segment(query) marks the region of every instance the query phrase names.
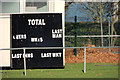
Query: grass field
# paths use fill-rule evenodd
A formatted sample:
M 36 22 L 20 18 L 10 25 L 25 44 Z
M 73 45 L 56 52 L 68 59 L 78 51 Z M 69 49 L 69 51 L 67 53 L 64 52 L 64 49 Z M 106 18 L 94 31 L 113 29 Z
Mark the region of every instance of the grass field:
M 87 63 L 87 72 L 85 73 L 82 72 L 83 68 L 84 70 L 83 63 L 72 63 L 70 64 L 66 64 L 65 68 L 63 69 L 30 69 L 32 70 L 28 69 L 27 71 L 27 75 L 25 76 L 23 75 L 23 71 L 25 70 L 2 70 L 2 78 L 118 78 L 118 66 L 114 65 L 116 64 L 110 63 L 103 63 L 105 64 L 97 63 L 98 64 L 91 63 Z

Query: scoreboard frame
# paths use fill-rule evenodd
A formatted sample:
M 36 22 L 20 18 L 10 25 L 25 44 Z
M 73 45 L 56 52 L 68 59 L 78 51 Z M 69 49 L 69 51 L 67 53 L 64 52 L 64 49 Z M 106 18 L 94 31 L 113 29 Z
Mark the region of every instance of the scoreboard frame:
M 16 47 L 13 47 L 13 41 L 12 43 L 13 39 L 13 35 L 12 32 L 13 34 L 12 30 L 13 32 L 12 27 L 13 29 L 12 25 L 13 27 L 12 20 L 12 16 L 15 15 L 34 15 L 32 14 L 37 15 L 44 15 L 45 14 L 50 15 L 54 14 L 52 15 L 59 14 L 61 15 L 61 19 L 63 19 L 61 21 L 62 25 L 61 23 L 62 33 L 62 46 L 60 46 L 61 47 L 64 47 L 64 18 L 62 13 L 27 13 L 23 14 L 12 14 L 11 17 L 11 32 L 10 30 L 11 34 L 10 37 L 11 35 L 10 39 L 11 38 L 10 40 L 11 42 L 10 46 L 11 44 L 11 48 L 14 48 Z M 62 54 L 63 62 L 62 61 L 63 65 L 62 63 L 63 66 L 55 67 L 56 66 L 52 67 L 32 67 L 35 68 L 64 68 L 65 64 L 65 51 L 63 48 L 62 52 L 63 56 Z M 12 54 L 13 51 L 11 51 L 11 67 L 16 69 L 18 68 L 13 67 L 12 58 L 13 55 Z M 45 23 L 43 19 L 43 23 L 39 24 L 37 23 L 34 24 L 40 25 L 45 25 L 44 22 Z M 59 46 L 47 46 L 48 47 L 59 47 Z M 30 23 L 30 20 L 29 20 L 29 24 L 32 24 L 33 26 L 33 23 Z M 27 36 L 23 35 L 23 39 L 24 38 Z M 29 46 L 31 47 L 35 48 L 33 46 Z M 17 48 L 21 48 L 22 47 L 17 47 Z M 45 47 L 45 46 L 41 46 L 44 47 Z M 38 21 L 37 19 L 36 21 Z M 40 21 L 42 21 L 41 19 Z M 25 45 L 24 47 L 26 47 Z M 31 66 L 30 68 L 32 68 Z M 40 41 L 40 40 L 39 39 L 39 41 Z M 28 48 L 29 48 L 30 47 L 28 47 Z M 23 52 L 22 51 L 22 53 L 23 53 Z M 20 67 L 19 66 L 19 68 L 20 68 Z

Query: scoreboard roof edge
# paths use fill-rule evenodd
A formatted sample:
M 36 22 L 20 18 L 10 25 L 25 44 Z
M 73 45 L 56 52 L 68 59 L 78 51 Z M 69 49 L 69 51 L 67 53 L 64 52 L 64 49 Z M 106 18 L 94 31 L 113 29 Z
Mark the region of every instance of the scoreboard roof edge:
M 12 15 L 23 15 L 21 14 L 25 15 L 32 14 L 30 15 L 39 14 L 63 14 L 61 13 L 19 13 L 17 14 L 9 14 Z

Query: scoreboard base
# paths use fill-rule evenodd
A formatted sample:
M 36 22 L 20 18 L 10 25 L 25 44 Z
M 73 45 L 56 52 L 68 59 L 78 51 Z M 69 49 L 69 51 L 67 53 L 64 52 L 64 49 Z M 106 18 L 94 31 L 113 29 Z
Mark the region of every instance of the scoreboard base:
M 65 67 L 66 66 L 63 66 L 59 67 L 41 67 L 37 68 L 39 67 L 35 68 L 26 68 L 29 69 L 64 69 Z M 3 68 L 6 69 L 25 69 L 23 68 Z

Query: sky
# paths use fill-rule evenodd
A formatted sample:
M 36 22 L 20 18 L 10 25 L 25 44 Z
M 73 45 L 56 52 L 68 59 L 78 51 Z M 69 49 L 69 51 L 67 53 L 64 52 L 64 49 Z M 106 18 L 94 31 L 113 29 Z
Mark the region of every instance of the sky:
M 67 11 L 66 12 L 66 22 L 74 22 L 74 19 L 76 15 L 77 17 L 77 22 L 83 22 L 92 21 L 92 19 L 91 18 L 86 16 L 85 13 L 85 12 L 82 8 L 82 6 L 78 3 L 74 3 L 76 4 L 71 4 Z

